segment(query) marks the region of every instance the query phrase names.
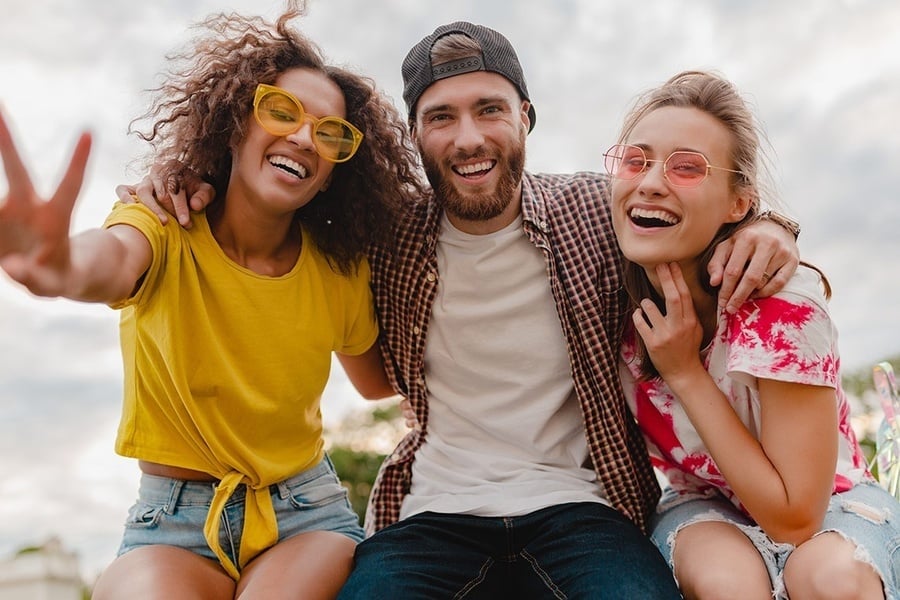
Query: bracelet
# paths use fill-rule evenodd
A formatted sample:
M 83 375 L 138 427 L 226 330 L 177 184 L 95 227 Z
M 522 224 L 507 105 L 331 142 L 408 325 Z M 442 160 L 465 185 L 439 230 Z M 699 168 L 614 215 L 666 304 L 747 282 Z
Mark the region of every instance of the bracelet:
M 767 219 L 781 226 L 790 232 L 794 237 L 795 241 L 800 237 L 801 228 L 799 223 L 777 212 L 771 210 L 767 210 L 759 215 L 759 219 Z

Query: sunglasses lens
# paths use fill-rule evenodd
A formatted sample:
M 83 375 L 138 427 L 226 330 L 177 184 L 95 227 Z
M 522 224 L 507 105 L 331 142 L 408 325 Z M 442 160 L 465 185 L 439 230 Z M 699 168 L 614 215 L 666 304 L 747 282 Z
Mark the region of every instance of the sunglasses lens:
M 289 135 L 299 129 L 303 115 L 300 108 L 292 99 L 278 92 L 267 92 L 258 102 L 256 113 L 260 123 L 269 133 L 280 136 Z
M 355 135 L 347 123 L 336 118 L 326 117 L 319 121 L 315 133 L 315 143 L 318 151 L 324 158 L 334 161 L 342 161 L 352 157 L 357 147 Z
M 674 185 L 685 186 L 692 186 L 697 185 L 703 181 L 708 171 L 709 165 L 705 157 L 700 154 L 692 152 L 675 152 L 667 158 L 665 165 L 666 174 L 669 179 Z
M 319 119 L 306 115 L 302 106 L 293 97 L 278 89 L 260 84 L 255 104 L 255 114 L 259 123 L 268 133 L 278 136 L 287 136 L 299 131 L 305 118 L 311 122 L 313 139 L 317 151 L 322 158 L 334 162 L 344 162 L 354 155 L 362 139 L 362 134 L 346 121 L 338 117 L 326 117 Z
M 634 178 L 643 171 L 646 165 L 646 159 L 642 150 L 636 146 L 622 145 L 615 145 L 606 153 L 605 160 L 605 166 L 608 172 L 616 178 L 628 180 Z

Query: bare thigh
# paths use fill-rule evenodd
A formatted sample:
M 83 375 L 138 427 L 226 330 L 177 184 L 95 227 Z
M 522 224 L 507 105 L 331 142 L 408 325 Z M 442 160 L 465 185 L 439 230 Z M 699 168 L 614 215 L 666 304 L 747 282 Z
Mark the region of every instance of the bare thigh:
M 835 532 L 825 532 L 803 543 L 792 552 L 785 565 L 784 572 L 785 587 L 792 600 L 825 599 L 829 598 L 879 600 L 885 597 L 881 580 L 875 570 L 869 565 L 855 558 L 856 545 Z
M 243 600 L 271 600 L 294 599 L 302 596 L 306 600 L 331 599 L 335 598 L 352 570 L 356 542 L 344 535 L 328 531 L 315 531 L 297 535 L 280 542 L 257 557 L 247 565 L 238 584 L 236 598 Z
M 765 563 L 750 539 L 736 527 L 728 523 L 717 521 L 705 521 L 687 525 L 678 531 L 675 541 L 673 555 L 674 572 L 680 588 L 686 599 L 702 598 L 707 599 L 751 599 L 770 600 L 772 595 L 771 585 Z
M 214 562 L 184 549 L 171 546 L 156 545 L 137 548 L 116 558 L 100 577 L 94 588 L 92 600 L 118 600 L 125 598 L 132 600 L 170 600 L 174 598 L 181 600 L 230 600 L 234 598 L 235 582 Z

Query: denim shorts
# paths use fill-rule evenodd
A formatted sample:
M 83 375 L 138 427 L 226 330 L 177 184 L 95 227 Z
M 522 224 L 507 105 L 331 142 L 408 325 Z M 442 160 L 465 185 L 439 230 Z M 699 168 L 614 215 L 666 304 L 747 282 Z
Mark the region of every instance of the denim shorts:
M 203 529 L 214 493 L 215 483 L 188 481 L 141 474 L 138 500 L 129 510 L 123 538 L 118 555 L 142 546 L 162 544 L 179 547 L 218 562 L 217 557 L 209 547 L 204 536 Z M 340 483 L 330 459 L 326 456 L 318 465 L 288 479 L 270 486 L 271 495 L 278 525 L 279 541 L 301 533 L 324 530 L 343 534 L 358 543 L 365 537 L 357 516 L 350 506 L 346 489 Z M 226 504 L 219 527 L 219 539 L 221 547 L 233 562 L 237 564 L 243 528 L 246 486 L 240 486 Z
M 900 524 L 900 504 L 884 489 L 873 483 L 863 483 L 846 492 L 832 495 L 825 516 L 821 532 L 836 532 L 857 545 L 857 558 L 872 565 L 881 577 L 888 600 L 900 600 Z M 785 598 L 782 573 L 786 562 L 794 547 L 788 543 L 777 543 L 767 536 L 762 529 L 724 497 L 717 494 L 711 497 L 681 496 L 668 489 L 660 502 L 652 524 L 652 540 L 672 567 L 672 545 L 676 532 L 687 524 L 708 521 L 720 521 L 734 524 L 753 542 L 765 562 L 776 598 Z

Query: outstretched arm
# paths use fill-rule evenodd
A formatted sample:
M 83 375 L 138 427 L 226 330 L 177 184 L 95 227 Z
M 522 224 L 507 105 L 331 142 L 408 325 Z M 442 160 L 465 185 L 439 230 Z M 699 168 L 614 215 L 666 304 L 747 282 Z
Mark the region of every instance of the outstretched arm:
M 0 113 L 0 150 L 9 188 L 8 194 L 0 203 L 0 267 L 13 279 L 39 296 L 61 296 L 81 301 L 110 302 L 126 298 L 149 264 L 151 256 L 148 241 L 132 227 L 120 226 L 107 230 L 95 229 L 71 238 L 69 232 L 72 212 L 82 184 L 91 143 L 90 135 L 82 133 L 60 184 L 49 199 L 38 197 L 4 118 Z
M 771 220 L 762 219 L 737 231 L 732 237 L 718 245 L 709 266 L 710 281 L 713 286 L 721 285 L 719 293 L 719 305 L 724 306 L 729 313 L 734 313 L 750 297 L 768 297 L 781 290 L 795 272 L 799 262 L 799 250 L 793 234 L 784 227 Z

